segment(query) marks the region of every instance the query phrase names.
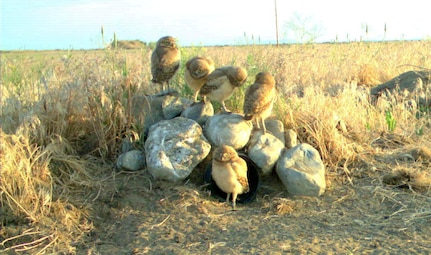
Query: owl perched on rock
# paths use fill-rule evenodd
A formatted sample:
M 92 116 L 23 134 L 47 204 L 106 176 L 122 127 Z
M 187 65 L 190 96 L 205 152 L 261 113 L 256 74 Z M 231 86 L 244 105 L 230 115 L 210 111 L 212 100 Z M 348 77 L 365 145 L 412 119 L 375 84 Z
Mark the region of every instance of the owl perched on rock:
M 227 193 L 226 203 L 229 203 L 229 198 L 232 193 L 232 207 L 234 211 L 236 208 L 236 200 L 238 195 L 240 194 L 249 192 L 249 184 L 247 176 L 247 165 L 246 161 L 239 156 L 234 148 L 227 145 L 223 145 L 217 148 L 216 148 L 213 154 L 212 165 L 212 178 L 216 184 L 223 192 Z
M 212 59 L 207 57 L 196 56 L 187 61 L 185 71 L 184 78 L 189 87 L 194 91 L 193 97 L 196 104 L 198 94 L 201 88 L 207 80 L 207 78 L 214 70 L 214 63 Z
M 224 66 L 214 70 L 207 78 L 206 82 L 198 93 L 203 97 L 203 101 L 206 102 L 207 97 L 213 100 L 220 102 L 222 106 L 224 112 L 229 112 L 226 107 L 224 101 L 228 99 L 232 95 L 236 88 L 242 86 L 245 82 L 247 78 L 248 74 L 244 68 L 236 66 Z
M 244 120 L 256 120 L 257 127 L 260 128 L 259 121 L 261 122 L 264 132 L 266 132 L 265 119 L 270 116 L 276 96 L 275 81 L 274 77 L 270 74 L 266 72 L 261 72 L 256 75 L 255 82 L 249 87 L 247 89 L 245 93 L 243 109 L 244 115 Z
M 177 71 L 179 67 L 180 63 L 180 51 L 177 46 L 176 41 L 172 36 L 166 36 L 159 39 L 156 47 L 151 56 L 151 66 L 152 82 L 154 83 L 161 84 L 161 91 L 165 90 L 165 84 L 167 85 L 167 89 L 169 92 L 169 82 L 174 75 Z

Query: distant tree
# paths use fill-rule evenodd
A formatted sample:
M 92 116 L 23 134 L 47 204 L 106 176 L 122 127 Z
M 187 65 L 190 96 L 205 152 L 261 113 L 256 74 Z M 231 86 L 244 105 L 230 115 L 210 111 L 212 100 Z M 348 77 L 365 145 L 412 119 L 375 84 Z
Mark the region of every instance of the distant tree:
M 285 36 L 288 40 L 292 40 L 297 43 L 311 43 L 315 42 L 317 38 L 323 35 L 324 29 L 323 24 L 317 21 L 311 16 L 306 16 L 296 12 L 294 12 L 293 16 L 284 24 Z

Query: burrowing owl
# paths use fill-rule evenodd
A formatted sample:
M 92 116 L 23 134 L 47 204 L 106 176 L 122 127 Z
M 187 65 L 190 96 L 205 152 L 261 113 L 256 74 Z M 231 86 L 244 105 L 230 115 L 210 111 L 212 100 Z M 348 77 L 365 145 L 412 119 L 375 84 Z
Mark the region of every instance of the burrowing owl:
M 200 90 L 203 85 L 207 80 L 210 73 L 214 71 L 214 63 L 212 59 L 207 57 L 196 56 L 187 61 L 186 65 L 184 78 L 189 87 L 194 91 L 193 98 L 194 96 L 194 102 L 197 102 L 197 97 Z
M 256 75 L 254 84 L 247 88 L 245 95 L 243 109 L 245 117 L 244 116 L 245 120 L 256 120 L 257 127 L 260 128 L 259 121 L 261 121 L 263 127 L 263 131 L 266 132 L 265 119 L 271 115 L 271 113 L 276 94 L 275 84 L 275 80 L 273 76 L 266 72 L 261 72 Z
M 167 84 L 167 88 L 169 92 L 169 82 L 174 75 L 178 69 L 180 64 L 180 51 L 177 46 L 176 41 L 172 36 L 166 36 L 159 39 L 156 47 L 152 54 L 151 59 L 151 64 L 152 82 L 159 84 L 161 84 L 161 91 L 165 90 L 165 84 Z
M 236 66 L 226 66 L 215 69 L 208 77 L 206 82 L 198 93 L 203 97 L 203 101 L 206 102 L 206 97 L 221 103 L 224 112 L 229 112 L 226 107 L 224 101 L 228 99 L 232 95 L 236 88 L 244 84 L 247 78 L 248 73 L 244 68 Z
M 249 185 L 247 175 L 247 164 L 245 160 L 238 156 L 237 151 L 232 147 L 227 145 L 223 145 L 216 148 L 213 154 L 212 167 L 212 177 L 216 184 L 223 192 L 227 193 L 226 203 L 229 203 L 229 198 L 232 193 L 232 207 L 234 211 L 236 208 L 236 203 L 237 195 L 248 192 L 249 190 Z

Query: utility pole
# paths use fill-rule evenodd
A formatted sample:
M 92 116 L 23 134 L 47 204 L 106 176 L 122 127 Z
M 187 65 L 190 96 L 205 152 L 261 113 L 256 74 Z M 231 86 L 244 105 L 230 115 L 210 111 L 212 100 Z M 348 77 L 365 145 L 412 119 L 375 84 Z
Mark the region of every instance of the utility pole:
M 277 9 L 277 5 L 276 0 L 274 0 L 275 10 L 275 19 L 276 35 L 276 46 L 279 47 L 278 27 Z

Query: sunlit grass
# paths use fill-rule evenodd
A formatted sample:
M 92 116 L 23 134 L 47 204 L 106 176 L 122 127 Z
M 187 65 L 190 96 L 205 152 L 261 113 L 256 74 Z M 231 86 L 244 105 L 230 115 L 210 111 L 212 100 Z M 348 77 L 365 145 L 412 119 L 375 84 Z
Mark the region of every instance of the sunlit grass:
M 20 249 L 19 243 L 39 241 L 26 247 L 37 251 L 63 249 L 74 252 L 69 240 L 78 240 L 93 228 L 88 209 L 101 191 L 111 192 L 104 182 L 113 176 L 111 166 L 120 152 L 121 140 L 129 134 L 140 135 L 131 115 L 130 98 L 135 95 L 148 95 L 160 90 L 151 84 L 150 63 L 151 48 L 136 50 L 66 51 L 50 51 L 38 52 L 22 51 L 1 53 L 1 151 L 1 195 L 2 225 L 1 236 L 11 238 L 1 243 L 2 249 L 15 250 Z M 350 166 L 370 159 L 373 152 L 369 145 L 383 133 L 388 132 L 409 138 L 414 145 L 431 145 L 430 116 L 427 108 L 409 110 L 404 107 L 404 102 L 380 101 L 375 106 L 371 104 L 368 92 L 370 87 L 386 81 L 406 71 L 431 67 L 431 41 L 408 42 L 288 45 L 270 46 L 181 47 L 182 66 L 170 84 L 183 96 L 192 99 L 192 93 L 185 83 L 183 76 L 185 63 L 189 58 L 199 55 L 210 56 L 217 66 L 238 65 L 247 69 L 249 74 L 246 84 L 235 92 L 226 104 L 231 111 L 242 112 L 245 89 L 254 82 L 255 75 L 262 70 L 273 74 L 277 82 L 277 98 L 272 117 L 282 120 L 286 128 L 291 128 L 298 132 L 300 141 L 309 143 L 319 150 L 329 172 L 335 173 L 340 169 L 351 174 Z M 7 225 L 24 223 L 38 230 L 25 234 L 8 232 Z M 216 111 L 221 107 L 215 103 Z

